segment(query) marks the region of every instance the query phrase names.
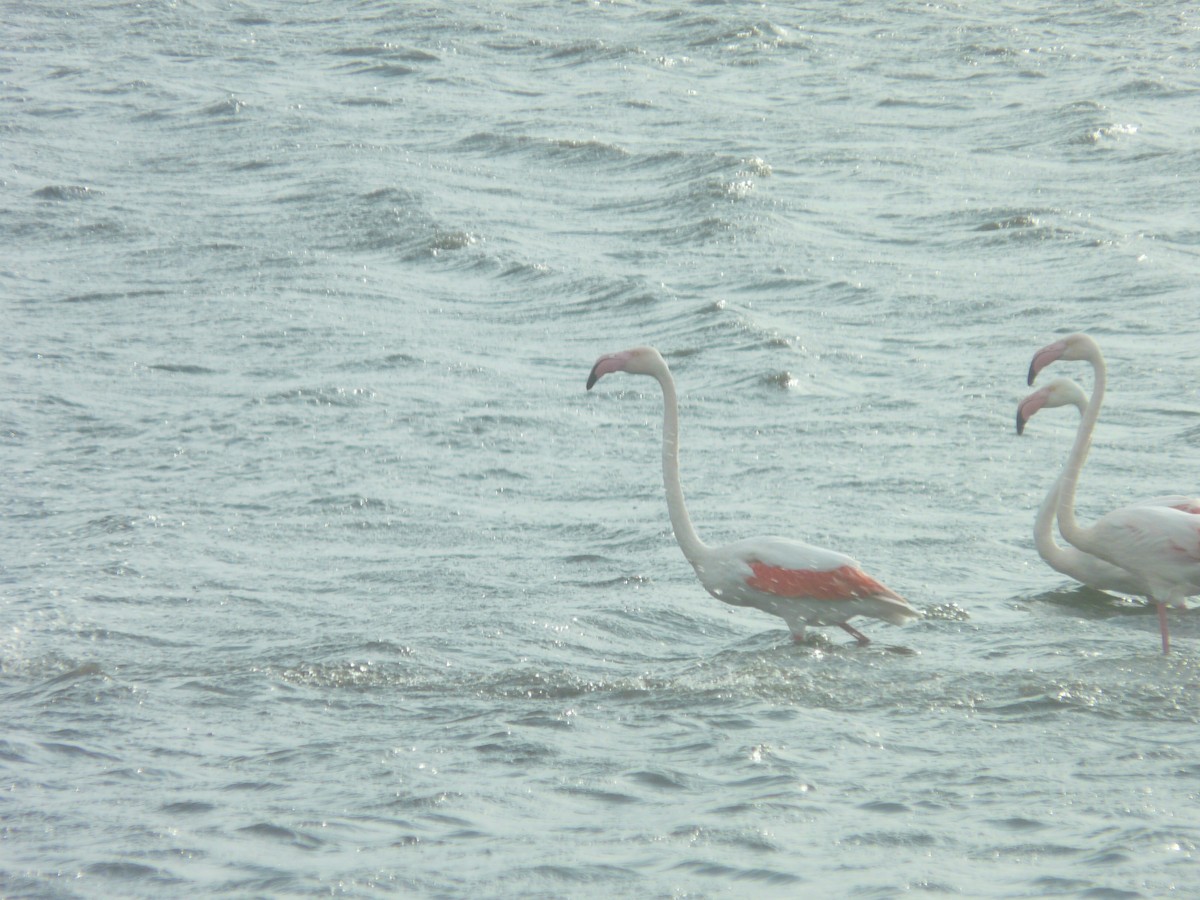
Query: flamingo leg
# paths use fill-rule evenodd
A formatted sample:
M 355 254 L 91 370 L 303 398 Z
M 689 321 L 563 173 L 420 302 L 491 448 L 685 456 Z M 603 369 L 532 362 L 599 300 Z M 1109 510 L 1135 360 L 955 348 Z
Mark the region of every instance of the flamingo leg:
M 868 638 L 862 633 L 844 621 L 837 624 L 856 639 L 861 647 L 870 644 L 870 639 Z
M 1167 656 L 1170 652 L 1170 642 L 1168 626 L 1166 614 L 1166 605 L 1161 602 L 1157 602 L 1157 611 L 1162 639 L 1163 654 Z

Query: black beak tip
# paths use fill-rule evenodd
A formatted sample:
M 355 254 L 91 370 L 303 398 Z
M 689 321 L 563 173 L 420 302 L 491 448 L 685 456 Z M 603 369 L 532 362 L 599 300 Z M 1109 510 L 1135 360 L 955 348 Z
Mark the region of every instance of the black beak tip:
M 1016 419 L 1016 431 L 1019 436 L 1022 435 L 1027 420 L 1018 411 Z

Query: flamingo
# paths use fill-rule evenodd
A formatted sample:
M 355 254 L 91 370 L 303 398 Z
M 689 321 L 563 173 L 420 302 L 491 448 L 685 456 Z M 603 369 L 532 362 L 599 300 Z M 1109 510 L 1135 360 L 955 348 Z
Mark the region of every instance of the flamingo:
M 871 641 L 847 621 L 862 614 L 900 625 L 921 615 L 905 599 L 864 572 L 852 557 L 799 541 L 776 537 L 750 538 L 715 547 L 702 542 L 694 528 L 684 502 L 679 473 L 678 448 L 678 402 L 674 381 L 665 360 L 654 347 L 641 347 L 602 356 L 596 361 L 587 381 L 588 391 L 605 375 L 619 371 L 656 378 L 664 396 L 663 473 L 668 510 L 674 534 L 686 559 L 692 565 L 703 587 L 719 600 L 732 605 L 753 607 L 784 619 L 795 642 L 803 641 L 806 626 L 837 625 L 855 638 L 862 647 Z
M 1035 545 L 1042 559 L 1055 570 L 1073 579 L 1098 590 L 1137 595 L 1143 592 L 1137 578 L 1125 570 L 1104 560 L 1086 553 L 1071 545 L 1061 546 L 1054 540 L 1053 531 L 1059 494 L 1060 477 L 1054 483 L 1039 507 L 1034 526 Z M 1089 400 L 1078 384 L 1069 378 L 1060 377 L 1029 395 L 1018 405 L 1016 429 L 1020 436 L 1031 417 L 1039 410 L 1074 405 L 1083 415 Z M 1145 500 L 1137 505 L 1154 505 L 1200 512 L 1200 501 L 1177 495 Z
M 1166 612 L 1167 605 L 1186 608 L 1185 599 L 1200 592 L 1200 502 L 1188 497 L 1171 498 L 1181 502 L 1164 505 L 1156 500 L 1123 507 L 1106 514 L 1090 527 L 1080 526 L 1074 511 L 1077 484 L 1090 447 L 1091 437 L 1101 408 L 1106 384 L 1106 366 L 1098 344 L 1087 334 L 1075 333 L 1044 347 L 1033 356 L 1027 380 L 1031 385 L 1040 371 L 1057 360 L 1090 362 L 1096 376 L 1092 396 L 1083 413 L 1069 457 L 1058 482 L 1057 517 L 1062 535 L 1079 550 L 1122 568 L 1136 579 L 1136 594 L 1147 597 L 1156 604 L 1164 655 L 1170 653 L 1170 640 Z

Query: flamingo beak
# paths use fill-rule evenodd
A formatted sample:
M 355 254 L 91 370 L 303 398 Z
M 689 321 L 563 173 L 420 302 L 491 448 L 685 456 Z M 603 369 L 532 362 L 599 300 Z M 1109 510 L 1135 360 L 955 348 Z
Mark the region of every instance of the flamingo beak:
M 1061 358 L 1066 349 L 1067 345 L 1065 341 L 1058 341 L 1043 348 L 1035 354 L 1031 362 L 1027 378 L 1027 384 L 1032 385 L 1038 373 L 1049 364 Z
M 630 351 L 624 351 L 619 353 L 602 355 L 598 358 L 591 371 L 587 380 L 586 389 L 591 390 L 601 377 L 610 373 L 624 370 L 631 357 Z
M 602 364 L 606 361 L 604 357 L 596 362 L 591 371 L 587 380 L 586 389 L 590 391 L 600 378 L 606 373 L 602 369 Z
M 1018 435 L 1022 435 L 1026 424 L 1033 415 L 1045 405 L 1047 398 L 1047 391 L 1043 389 L 1030 395 L 1019 404 L 1016 416 L 1016 430 Z

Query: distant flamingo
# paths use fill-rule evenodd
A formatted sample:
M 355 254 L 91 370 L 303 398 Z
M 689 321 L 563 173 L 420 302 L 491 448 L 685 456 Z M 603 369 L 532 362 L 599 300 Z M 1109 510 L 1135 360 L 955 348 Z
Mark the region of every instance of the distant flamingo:
M 1180 496 L 1180 504 L 1162 505 L 1154 501 L 1123 507 L 1103 516 L 1091 528 L 1079 525 L 1074 511 L 1076 487 L 1090 447 L 1091 437 L 1102 405 L 1106 383 L 1106 365 L 1098 345 L 1088 335 L 1076 333 L 1046 346 L 1034 355 L 1027 378 L 1030 385 L 1042 369 L 1057 360 L 1088 361 L 1096 374 L 1093 392 L 1079 425 L 1072 450 L 1058 483 L 1057 517 L 1062 535 L 1078 549 L 1124 569 L 1138 581 L 1135 593 L 1151 598 L 1156 604 L 1164 654 L 1171 652 L 1166 610 L 1168 604 L 1186 609 L 1185 598 L 1200 593 L 1200 505 L 1200 501 Z
M 1039 507 L 1034 527 L 1035 544 L 1042 559 L 1055 570 L 1077 581 L 1099 590 L 1126 594 L 1145 595 L 1140 581 L 1126 570 L 1069 545 L 1059 546 L 1052 535 L 1058 501 L 1060 476 L 1054 483 Z M 1074 405 L 1084 414 L 1089 399 L 1079 385 L 1069 378 L 1060 377 L 1026 397 L 1017 408 L 1017 434 L 1022 434 L 1029 419 L 1039 410 Z M 1145 500 L 1139 504 L 1179 508 L 1185 511 L 1200 512 L 1200 501 L 1177 495 Z
M 806 626 L 837 625 L 856 638 L 861 646 L 870 640 L 846 621 L 861 614 L 900 625 L 921 615 L 900 596 L 866 574 L 852 557 L 794 540 L 774 537 L 752 538 L 717 547 L 708 546 L 697 536 L 686 508 L 680 482 L 678 456 L 678 404 L 674 381 L 664 359 L 654 347 L 641 347 L 599 357 L 586 383 L 589 391 L 602 376 L 619 371 L 657 379 L 664 394 L 663 474 L 670 519 L 676 539 L 705 589 L 716 598 L 731 605 L 752 607 L 785 619 L 794 641 L 803 641 Z

